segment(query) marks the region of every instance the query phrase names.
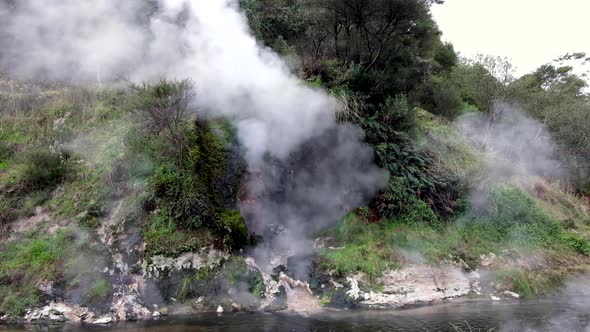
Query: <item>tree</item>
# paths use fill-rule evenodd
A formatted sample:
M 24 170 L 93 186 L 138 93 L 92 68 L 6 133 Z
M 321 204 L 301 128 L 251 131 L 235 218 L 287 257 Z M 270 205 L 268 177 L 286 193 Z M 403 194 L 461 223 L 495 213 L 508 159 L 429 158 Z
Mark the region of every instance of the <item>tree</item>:
M 400 47 L 403 42 L 409 42 L 412 36 L 422 33 L 427 24 L 433 34 L 438 34 L 436 26 L 432 24 L 428 9 L 430 2 L 418 0 L 309 0 L 309 5 L 314 8 L 316 13 L 313 24 L 308 28 L 308 36 L 322 36 L 319 38 L 315 38 L 313 47 L 317 50 L 309 53 L 333 56 L 345 62 L 361 63 L 367 69 L 384 66 L 384 58 L 389 50 Z
M 517 102 L 523 106 L 527 113 L 545 124 L 561 147 L 568 160 L 575 181 L 583 191 L 590 192 L 590 138 L 590 98 L 585 91 L 587 84 L 583 79 L 574 73 L 573 66 L 560 66 L 556 63 L 551 63 L 542 66 L 532 73 L 523 76 L 509 85 L 510 94 Z

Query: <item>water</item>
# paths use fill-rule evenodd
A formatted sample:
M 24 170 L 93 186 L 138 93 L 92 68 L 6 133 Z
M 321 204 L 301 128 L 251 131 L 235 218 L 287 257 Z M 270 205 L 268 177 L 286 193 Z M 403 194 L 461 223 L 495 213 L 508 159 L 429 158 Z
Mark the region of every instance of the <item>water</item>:
M 26 327 L 8 327 L 0 328 L 1 332 L 30 330 L 47 331 L 125 331 L 174 332 L 191 331 L 208 332 L 227 331 L 231 332 L 268 331 L 308 332 L 323 331 L 504 331 L 590 331 L 590 312 L 587 305 L 582 306 L 571 301 L 545 299 L 541 301 L 519 302 L 471 302 L 456 304 L 447 304 L 410 310 L 394 311 L 346 311 L 332 312 L 309 318 L 286 314 L 245 313 L 203 314 L 187 317 L 171 317 L 148 322 L 122 323 L 108 327 L 102 327 L 74 324 L 54 328 Z

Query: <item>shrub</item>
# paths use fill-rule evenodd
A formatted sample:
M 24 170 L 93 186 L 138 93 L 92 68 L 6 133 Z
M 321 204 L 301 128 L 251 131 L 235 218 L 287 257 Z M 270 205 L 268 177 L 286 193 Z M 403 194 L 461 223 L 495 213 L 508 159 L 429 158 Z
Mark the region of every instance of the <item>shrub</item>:
M 145 256 L 158 255 L 158 254 L 175 257 L 184 252 L 195 250 L 204 245 L 209 244 L 209 238 L 210 234 L 205 230 L 201 230 L 197 233 L 186 230 L 178 226 L 167 211 L 162 211 L 151 217 L 143 233 L 144 239 L 146 243 Z
M 376 202 L 376 207 L 380 215 L 388 218 L 396 217 L 409 223 L 420 223 L 424 222 L 434 224 L 436 224 L 439 220 L 437 216 L 432 209 L 414 193 L 404 178 L 397 177 L 390 180 L 387 190 L 379 196 Z
M 51 152 L 47 150 L 40 149 L 36 149 L 25 152 L 20 163 L 21 167 L 18 182 L 25 187 L 27 191 L 43 189 L 54 185 L 62 181 L 65 175 L 66 169 L 65 164 L 60 155 Z
M 452 120 L 462 113 L 463 107 L 463 101 L 458 92 L 450 83 L 446 78 L 434 76 L 426 81 L 412 96 L 423 108 L 425 108 L 434 114 L 439 115 Z
M 388 97 L 382 106 L 379 114 L 379 118 L 382 125 L 396 130 L 410 133 L 414 130 L 417 124 L 417 119 L 416 110 L 410 106 L 405 96 L 401 95 L 394 97 Z
M 91 284 L 88 293 L 87 293 L 85 302 L 92 302 L 95 300 L 107 297 L 111 291 L 111 286 L 109 282 L 105 279 L 98 279 Z
M 149 210 L 157 209 L 158 230 L 163 230 L 162 225 L 173 223 L 182 229 L 181 233 L 199 230 L 206 230 L 223 238 L 223 244 L 230 248 L 236 248 L 247 242 L 248 232 L 245 222 L 235 209 L 235 197 L 243 170 L 240 165 L 238 152 L 230 148 L 236 139 L 234 129 L 225 121 L 212 121 L 207 123 L 195 122 L 194 127 L 185 131 L 186 153 L 175 163 L 160 159 L 155 160 L 157 165 L 148 181 L 149 197 L 145 205 Z M 138 154 L 143 147 L 149 149 L 148 154 L 154 153 L 152 143 L 139 144 L 140 140 L 133 139 L 133 146 Z M 149 226 L 146 235 L 157 239 L 160 232 Z M 156 144 L 162 143 L 156 138 Z M 150 140 L 155 136 L 148 136 Z
M 220 218 L 226 232 L 224 240 L 229 247 L 235 248 L 240 247 L 247 244 L 249 235 L 245 220 L 242 216 L 239 211 L 235 210 L 227 210 L 220 214 Z
M 433 92 L 434 106 L 432 110 L 434 114 L 437 114 L 444 117 L 452 120 L 453 119 L 460 115 L 463 109 L 463 101 L 459 96 L 457 91 L 452 87 L 445 84 L 437 85 Z
M 5 143 L 0 141 L 0 162 L 1 162 L 8 159 L 12 157 L 13 153 L 13 150 Z
M 543 211 L 529 194 L 517 188 L 500 186 L 489 189 L 488 205 L 481 211 L 470 216 L 471 223 L 467 225 L 467 229 L 477 233 L 491 241 L 502 242 L 510 242 L 519 245 L 549 245 L 559 237 L 561 230 L 557 221 Z
M 578 236 L 574 234 L 569 233 L 565 233 L 560 237 L 561 242 L 569 248 L 581 254 L 586 256 L 590 256 L 590 245 L 589 241 L 583 240 Z
M 132 84 L 130 88 L 132 95 L 131 109 L 136 113 L 140 115 L 143 120 L 146 129 L 153 133 L 162 134 L 174 145 L 181 160 L 187 143 L 185 139 L 184 132 L 188 120 L 195 96 L 195 94 L 192 83 L 188 80 L 180 81 L 169 81 L 161 78 L 152 84 L 146 83 L 136 84 Z
M 197 228 L 210 226 L 215 222 L 216 216 L 214 209 L 203 192 L 206 188 L 200 187 L 198 183 L 191 173 L 178 170 L 173 166 L 161 166 L 155 170 L 154 175 L 148 179 L 148 184 L 149 190 L 153 193 L 151 200 L 163 211 L 162 214 L 172 219 L 177 221 L 180 226 L 187 228 Z
M 29 309 L 39 303 L 40 299 L 34 288 L 25 285 L 21 290 L 17 292 L 4 287 L 0 286 L 0 313 L 6 314 L 12 317 L 17 317 L 25 313 L 27 309 Z

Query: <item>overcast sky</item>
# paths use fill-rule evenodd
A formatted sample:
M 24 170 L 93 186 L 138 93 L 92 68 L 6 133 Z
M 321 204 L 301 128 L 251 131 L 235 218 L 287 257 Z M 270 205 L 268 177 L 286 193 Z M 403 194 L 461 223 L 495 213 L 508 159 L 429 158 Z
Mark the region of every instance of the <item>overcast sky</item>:
M 464 56 L 469 56 L 480 53 L 509 57 L 517 67 L 517 76 L 534 70 L 541 65 L 549 62 L 559 56 L 569 52 L 585 52 L 590 55 L 590 0 L 446 0 L 444 5 L 434 6 L 432 11 L 439 26 L 443 33 L 443 39 L 453 43 L 456 50 Z

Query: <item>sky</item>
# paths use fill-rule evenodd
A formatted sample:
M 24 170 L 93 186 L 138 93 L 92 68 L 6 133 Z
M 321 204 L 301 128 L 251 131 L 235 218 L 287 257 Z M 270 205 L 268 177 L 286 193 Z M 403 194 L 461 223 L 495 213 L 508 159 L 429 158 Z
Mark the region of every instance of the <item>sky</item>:
M 457 52 L 468 57 L 480 53 L 508 57 L 516 67 L 517 77 L 533 71 L 541 65 L 569 52 L 584 52 L 590 55 L 590 39 L 587 35 L 590 31 L 590 0 L 446 0 L 444 4 L 433 6 L 432 12 L 443 34 L 443 40 L 452 42 Z

